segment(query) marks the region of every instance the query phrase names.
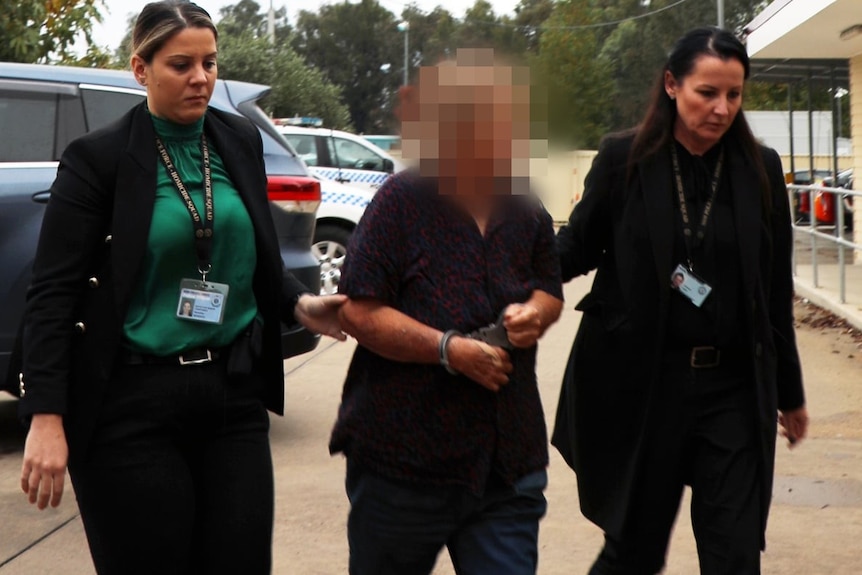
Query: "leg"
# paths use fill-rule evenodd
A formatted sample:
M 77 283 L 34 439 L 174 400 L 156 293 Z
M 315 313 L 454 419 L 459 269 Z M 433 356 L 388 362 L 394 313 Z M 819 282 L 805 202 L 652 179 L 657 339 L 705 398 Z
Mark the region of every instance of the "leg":
M 760 573 L 760 545 L 761 541 L 759 465 L 754 424 L 753 397 L 749 389 L 733 392 L 729 397 L 712 397 L 702 415 L 695 439 L 691 484 L 693 494 L 691 516 L 703 575 L 756 575 Z
M 184 575 L 188 572 L 195 511 L 195 492 L 191 473 L 184 451 L 173 436 L 170 423 L 177 416 L 167 388 L 184 384 L 174 374 L 162 373 L 159 368 L 137 367 L 121 371 L 108 398 L 94 440 L 87 457 L 69 469 L 96 569 L 100 575 L 148 575 L 153 573 Z
M 199 456 L 195 461 L 195 481 L 198 498 L 193 555 L 193 572 L 210 575 L 242 573 L 246 575 L 268 575 L 271 570 L 271 558 L 274 498 L 273 470 L 268 433 L 269 421 L 265 408 L 257 397 L 250 396 L 243 398 L 227 398 L 223 412 L 215 414 L 220 420 L 220 429 L 212 430 L 212 438 L 203 440 Z
M 538 545 L 539 521 L 545 515 L 547 507 L 544 491 L 547 485 L 547 472 L 542 470 L 523 477 L 512 487 L 503 486 L 489 490 L 476 512 L 450 539 L 447 544 L 456 572 L 460 575 L 480 575 L 491 573 L 498 575 L 535 575 L 538 563 Z
M 348 457 L 347 491 L 351 506 L 348 522 L 348 536 L 350 551 L 350 575 L 429 575 L 433 569 L 437 556 L 456 526 L 457 510 L 463 496 L 461 490 L 446 488 L 434 488 L 416 487 L 387 480 L 369 473 L 350 463 Z
M 639 476 L 635 479 L 637 488 L 630 505 L 625 528 L 621 534 L 605 534 L 605 545 L 590 571 L 590 575 L 654 575 L 661 572 L 664 567 L 668 544 L 684 487 L 683 449 L 688 426 L 682 392 L 688 379 L 687 370 L 669 370 L 663 377 L 663 394 L 657 398 L 651 419 L 653 423 L 646 438 Z

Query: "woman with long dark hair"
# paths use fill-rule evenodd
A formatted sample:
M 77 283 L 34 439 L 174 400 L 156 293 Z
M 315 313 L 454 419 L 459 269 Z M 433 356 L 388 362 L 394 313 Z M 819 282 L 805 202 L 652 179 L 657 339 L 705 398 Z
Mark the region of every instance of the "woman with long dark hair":
M 773 479 L 777 420 L 792 446 L 805 437 L 808 421 L 793 324 L 792 237 L 789 207 L 779 155 L 757 143 L 741 111 L 743 91 L 750 67 L 745 48 L 731 33 L 715 28 L 698 28 L 680 38 L 666 62 L 642 124 L 629 133 L 606 138 L 586 180 L 586 192 L 557 236 L 564 281 L 597 270 L 591 291 L 576 307 L 584 313 L 568 364 L 559 405 L 553 442 L 577 474 L 582 512 L 605 531 L 605 545 L 590 573 L 594 575 L 651 575 L 661 571 L 684 486 L 692 486 L 692 520 L 703 574 L 758 574 Z

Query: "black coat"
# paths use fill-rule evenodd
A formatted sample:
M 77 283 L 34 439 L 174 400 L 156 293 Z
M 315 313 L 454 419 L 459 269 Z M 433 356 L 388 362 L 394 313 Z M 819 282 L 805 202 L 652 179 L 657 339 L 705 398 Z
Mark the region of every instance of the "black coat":
M 23 394 L 19 410 L 24 418 L 41 412 L 63 414 L 70 450 L 70 463 L 84 454 L 99 414 L 103 394 L 111 381 L 123 337 L 123 324 L 145 254 L 154 204 L 159 162 L 152 121 L 143 103 L 110 126 L 72 142 L 62 156 L 45 213 L 25 313 L 23 337 Z M 260 133 L 247 119 L 210 109 L 207 113 L 204 130 L 222 158 L 234 184 L 243 199 L 254 227 L 257 258 L 253 289 L 264 322 L 263 349 L 259 367 L 265 380 L 264 401 L 270 410 L 283 413 L 283 371 L 280 324 L 283 317 L 292 322 L 294 297 L 307 289 L 284 270 L 266 192 L 267 184 Z
M 674 216 L 670 154 L 668 149 L 628 169 L 632 136 L 608 139 L 602 146 L 585 181 L 585 194 L 557 236 L 564 282 L 597 269 L 591 292 L 576 306 L 583 314 L 564 378 L 552 442 L 577 474 L 582 513 L 612 536 L 619 536 L 626 522 L 629 505 L 645 464 L 643 439 L 659 409 L 652 404 L 659 378 L 659 362 L 665 345 L 670 294 L 669 279 L 673 268 Z M 792 233 L 789 203 L 779 158 L 773 149 L 761 149 L 771 189 L 770 213 L 765 213 L 759 176 L 753 165 L 739 150 L 727 145 L 725 172 L 730 178 L 738 240 L 747 346 L 751 353 L 750 376 L 756 387 L 758 427 L 761 456 L 762 522 L 765 531 L 773 478 L 778 409 L 790 410 L 804 406 L 804 395 L 793 321 Z

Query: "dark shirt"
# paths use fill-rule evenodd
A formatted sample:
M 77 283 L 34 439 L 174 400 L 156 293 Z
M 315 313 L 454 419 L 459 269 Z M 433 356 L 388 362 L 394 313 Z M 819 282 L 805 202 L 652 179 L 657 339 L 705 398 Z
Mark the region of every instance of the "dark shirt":
M 698 277 L 714 288 L 699 309 L 688 298 L 677 292 L 671 294 L 668 334 L 670 347 L 681 348 L 709 345 L 725 348 L 743 345 L 740 301 L 742 286 L 740 263 L 740 249 L 737 238 L 730 180 L 725 159 L 715 202 L 703 242 L 692 254 L 693 268 Z M 721 146 L 715 146 L 703 156 L 693 156 L 680 143 L 674 142 L 677 149 L 692 229 L 696 230 L 711 192 L 711 184 Z M 675 212 L 674 267 L 687 259 L 676 184 L 674 179 L 669 193 L 673 193 Z
M 551 218 L 535 198 L 528 196 L 504 196 L 483 237 L 474 221 L 457 209 L 451 200 L 410 172 L 391 177 L 377 193 L 353 235 L 338 290 L 352 298 L 374 298 L 435 329 L 469 332 L 493 322 L 509 304 L 527 301 L 537 288 L 562 300 L 562 289 Z M 459 485 L 480 495 L 492 473 L 509 484 L 530 472 L 544 468 L 548 461 L 546 430 L 535 372 L 536 348 L 511 351 L 514 370 L 507 385 L 496 394 L 462 376 L 449 375 L 442 366 L 392 362 L 359 345 L 356 350 L 346 378 L 339 415 L 330 443 L 331 452 L 344 452 L 358 465 L 391 479 L 435 485 Z

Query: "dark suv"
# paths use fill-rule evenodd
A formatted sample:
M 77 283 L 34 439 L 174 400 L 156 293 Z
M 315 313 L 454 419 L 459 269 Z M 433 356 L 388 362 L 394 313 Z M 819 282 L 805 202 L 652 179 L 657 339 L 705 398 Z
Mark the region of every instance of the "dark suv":
M 10 373 L 10 358 L 19 330 L 44 210 L 56 172 L 58 159 L 69 142 L 89 131 L 103 127 L 117 119 L 145 98 L 145 93 L 128 72 L 34 65 L 0 63 L 0 223 L 0 389 L 17 394 L 15 375 Z M 257 126 L 263 139 L 271 207 L 285 265 L 315 293 L 319 287 L 319 267 L 310 250 L 320 196 L 320 183 L 310 176 L 305 165 L 257 105 L 258 100 L 267 94 L 269 88 L 240 82 L 218 81 L 210 104 L 215 108 L 246 117 Z M 307 352 L 317 347 L 318 338 L 296 325 L 284 325 L 281 333 L 284 358 Z

